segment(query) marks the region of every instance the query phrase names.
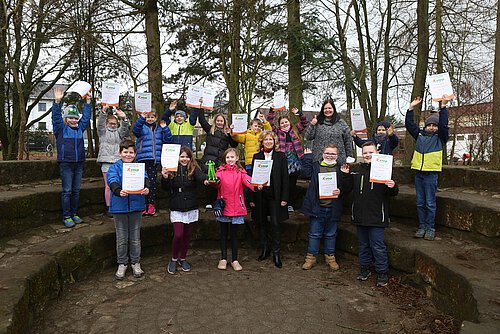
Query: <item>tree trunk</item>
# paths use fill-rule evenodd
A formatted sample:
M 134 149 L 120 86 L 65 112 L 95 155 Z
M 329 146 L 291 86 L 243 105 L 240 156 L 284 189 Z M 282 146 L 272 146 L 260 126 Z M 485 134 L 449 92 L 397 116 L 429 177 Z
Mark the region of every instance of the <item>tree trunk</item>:
M 436 73 L 444 73 L 443 50 L 443 45 L 441 28 L 442 26 L 442 13 L 443 9 L 442 4 L 442 0 L 436 0 L 435 8 L 436 14 Z M 442 164 L 448 164 L 447 153 L 447 145 L 444 145 L 443 149 Z M 450 157 L 450 163 L 452 158 Z M 441 102 L 440 105 L 441 107 Z
M 162 116 L 164 109 L 164 105 L 162 91 L 162 65 L 161 60 L 160 37 L 157 0 L 145 0 L 143 9 L 145 16 L 145 22 L 147 46 L 148 68 L 148 86 L 149 90 L 152 94 L 152 105 L 156 110 L 158 117 Z
M 379 118 L 384 119 L 386 115 L 388 106 L 388 99 L 389 83 L 390 59 L 390 35 L 392 20 L 392 0 L 387 1 L 386 27 L 384 33 L 384 53 L 383 74 L 381 92 L 381 104 Z
M 8 152 L 9 142 L 8 128 L 7 127 L 6 116 L 8 112 L 6 106 L 6 100 L 7 93 L 6 89 L 7 75 L 7 69 L 6 65 L 7 61 L 6 52 L 7 52 L 6 39 L 7 38 L 5 29 L 0 29 L 0 115 L 3 117 L 0 117 L 0 141 L 3 147 L 2 150 L 3 160 L 8 160 L 9 158 Z M 0 28 L 6 26 L 5 19 L 5 8 L 4 6 L 5 2 L 1 0 L 0 5 Z
M 290 108 L 296 107 L 297 109 L 302 110 L 302 104 L 303 100 L 302 91 L 303 86 L 302 81 L 302 76 L 301 72 L 303 55 L 302 57 L 301 35 L 300 12 L 300 5 L 299 0 L 287 0 L 288 20 L 288 30 L 287 41 L 288 55 L 289 99 L 289 104 Z
M 346 41 L 345 29 L 342 25 L 340 18 L 340 9 L 339 0 L 336 0 L 335 4 L 336 22 L 337 29 L 339 37 L 339 41 L 341 52 L 341 58 L 343 66 L 345 78 L 344 87 L 345 87 L 347 108 L 349 110 L 353 108 L 353 99 L 352 95 L 353 79 L 352 71 L 349 62 Z
M 424 97 L 424 92 L 426 80 L 429 52 L 429 33 L 428 10 L 429 3 L 428 0 L 417 0 L 417 9 L 418 45 L 417 58 L 413 88 L 411 96 L 412 101 L 417 96 Z M 407 132 L 405 138 L 404 146 L 405 150 L 404 162 L 408 164 L 411 160 L 415 146 L 415 141 L 411 135 Z M 418 125 L 420 121 L 420 115 L 422 103 L 414 108 L 415 117 L 414 120 Z
M 497 3 L 497 15 L 495 54 L 494 64 L 493 97 L 493 116 L 492 114 L 493 140 L 492 159 L 491 161 L 492 167 L 496 169 L 500 169 L 500 0 Z
M 227 82 L 229 93 L 229 116 L 233 113 L 238 113 L 241 111 L 239 97 L 240 99 L 240 91 L 239 87 L 241 59 L 241 13 L 243 9 L 241 0 L 236 0 L 233 4 L 232 13 L 230 21 L 230 59 L 229 82 Z

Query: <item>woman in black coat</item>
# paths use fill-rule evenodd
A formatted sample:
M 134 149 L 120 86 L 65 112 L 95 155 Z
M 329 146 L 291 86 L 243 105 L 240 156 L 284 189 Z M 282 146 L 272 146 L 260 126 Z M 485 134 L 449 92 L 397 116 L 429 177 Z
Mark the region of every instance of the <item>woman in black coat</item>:
M 273 260 L 276 267 L 281 268 L 282 264 L 280 256 L 280 223 L 289 218 L 287 207 L 289 192 L 289 180 L 287 160 L 285 154 L 279 151 L 279 142 L 275 133 L 269 130 L 262 132 L 259 138 L 259 150 L 261 151 L 253 156 L 252 166 L 254 166 L 255 160 L 272 160 L 273 162 L 269 186 L 259 187 L 263 189 L 255 194 L 250 206 L 255 206 L 254 214 L 254 218 L 260 230 L 260 238 L 262 250 L 258 260 L 261 261 L 267 258 L 272 250 L 273 254 Z M 269 248 L 269 235 L 272 242 Z M 270 216 L 270 221 L 267 220 L 267 216 Z
M 208 173 L 208 169 L 206 162 L 211 161 L 215 162 L 215 168 L 221 165 L 221 158 L 226 149 L 230 147 L 235 147 L 239 144 L 231 138 L 231 131 L 224 115 L 220 113 L 216 114 L 212 125 L 209 124 L 205 117 L 203 110 L 198 110 L 198 121 L 206 133 L 206 144 L 201 162 L 201 168 L 204 173 Z M 208 203 L 205 207 L 210 210 L 217 197 L 217 190 L 211 187 L 207 189 Z

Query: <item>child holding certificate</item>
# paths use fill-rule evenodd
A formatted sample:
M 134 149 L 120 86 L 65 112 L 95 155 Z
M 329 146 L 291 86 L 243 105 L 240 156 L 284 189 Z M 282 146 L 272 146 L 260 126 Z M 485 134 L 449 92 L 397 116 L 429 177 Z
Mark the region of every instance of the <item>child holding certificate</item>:
M 172 143 L 179 144 L 188 148 L 193 149 L 192 145 L 193 141 L 194 125 L 195 127 L 198 115 L 199 109 L 193 109 L 188 119 L 185 111 L 181 110 L 176 110 L 177 105 L 177 101 L 173 100 L 170 104 L 166 109 L 162 116 L 162 120 L 165 121 L 173 135 L 173 139 Z M 171 116 L 173 112 L 174 117 L 174 121 L 171 123 Z
M 124 279 L 128 265 L 129 259 L 129 255 L 134 277 L 139 278 L 143 276 L 144 272 L 140 265 L 141 246 L 140 237 L 140 232 L 142 216 L 142 212 L 145 208 L 145 196 L 149 193 L 147 176 L 145 174 L 145 188 L 138 194 L 128 194 L 123 188 L 124 163 L 133 163 L 135 156 L 135 143 L 130 140 L 124 140 L 120 145 L 119 150 L 121 159 L 110 167 L 107 174 L 107 182 L 111 190 L 111 195 L 109 212 L 113 215 L 115 223 L 116 235 L 116 244 L 118 268 L 115 274 L 115 278 L 119 280 Z
M 443 150 L 449 137 L 448 116 L 446 105 L 448 101 L 443 100 L 441 109 L 439 114 L 432 114 L 426 119 L 424 128 L 420 129 L 414 120 L 413 108 L 422 102 L 421 97 L 416 97 L 411 103 L 405 118 L 405 125 L 408 131 L 416 141 L 415 149 L 411 163 L 411 169 L 416 170 L 415 177 L 415 184 L 417 208 L 419 223 L 419 227 L 414 236 L 416 238 L 423 238 L 430 241 L 434 240 L 435 234 L 436 196 L 438 180 L 438 174 L 442 169 L 442 164 Z
M 247 212 L 243 196 L 243 189 L 246 187 L 253 190 L 253 188 L 250 184 L 251 179 L 240 165 L 238 153 L 235 148 L 229 148 L 223 153 L 222 161 L 224 164 L 217 168 L 216 175 L 219 181 L 218 183 L 210 183 L 210 185 L 218 189 L 218 197 L 224 201 L 223 215 L 216 218 L 220 225 L 221 232 L 220 236 L 221 258 L 217 267 L 218 269 L 225 270 L 227 266 L 227 239 L 230 228 L 231 231 L 232 256 L 231 265 L 235 271 L 241 271 L 242 267 L 238 261 L 238 238 L 237 231 L 239 225 L 244 224 L 244 216 L 246 216 Z
M 384 229 L 390 223 L 388 205 L 388 197 L 397 195 L 399 190 L 394 180 L 390 180 L 385 183 L 378 183 L 370 182 L 370 165 L 373 154 L 377 153 L 377 149 L 374 143 L 368 142 L 363 145 L 362 150 L 363 163 L 351 168 L 346 164 L 341 167 L 342 175 L 341 181 L 342 183 L 344 196 L 353 190 L 352 217 L 352 222 L 357 226 L 357 230 L 360 271 L 357 277 L 358 280 L 366 281 L 371 274 L 370 267 L 373 258 L 375 263 L 375 269 L 377 273 L 377 286 L 386 286 L 388 283 L 388 259 L 386 247 L 384 240 Z
M 287 160 L 285 154 L 279 151 L 279 142 L 277 136 L 274 132 L 268 130 L 263 132 L 259 137 L 259 153 L 254 155 L 252 164 L 255 166 L 255 160 L 272 160 L 272 166 L 269 183 L 263 187 L 263 189 L 255 194 L 255 199 L 251 201 L 250 205 L 255 207 L 254 214 L 254 218 L 260 230 L 261 253 L 257 260 L 261 261 L 268 258 L 272 249 L 274 265 L 278 268 L 282 268 L 282 262 L 280 256 L 280 226 L 282 221 L 288 219 L 288 212 L 287 208 L 289 192 L 289 180 Z M 267 216 L 271 217 L 269 224 Z
M 119 110 L 116 111 L 116 115 L 107 113 L 107 107 L 103 107 L 101 112 L 99 114 L 97 125 L 97 129 L 99 137 L 99 153 L 96 161 L 100 164 L 105 184 L 105 194 L 106 212 L 109 216 L 110 194 L 110 190 L 107 184 L 107 172 L 113 163 L 120 159 L 119 150 L 119 145 L 124 139 L 129 137 L 130 124 L 126 115 L 123 111 Z
M 311 269 L 316 263 L 321 239 L 324 238 L 324 253 L 325 261 L 331 270 L 338 270 L 339 266 L 335 257 L 335 247 L 337 231 L 337 227 L 340 222 L 342 211 L 342 199 L 339 197 L 340 193 L 340 189 L 330 189 L 330 195 L 320 187 L 325 187 L 329 185 L 324 185 L 320 182 L 320 178 L 325 179 L 329 176 L 334 176 L 337 185 L 339 184 L 340 172 L 340 166 L 337 162 L 338 148 L 333 144 L 327 144 L 323 149 L 323 157 L 321 162 L 313 162 L 313 155 L 311 149 L 306 149 L 302 165 L 301 176 L 311 180 L 305 196 L 301 210 L 305 215 L 310 217 L 308 237 L 308 245 L 306 259 L 301 269 L 307 270 Z
M 154 109 L 150 112 L 141 114 L 134 125 L 132 132 L 137 137 L 136 148 L 136 161 L 145 163 L 146 170 L 150 183 L 150 192 L 146 199 L 146 208 L 143 213 L 143 215 L 153 216 L 156 212 L 155 205 L 157 167 L 161 161 L 161 157 L 162 145 L 165 143 L 172 143 L 173 139 L 171 131 L 166 125 L 165 121 L 161 121 L 159 126 L 156 122 L 156 112 Z
M 365 139 L 359 138 L 354 130 L 351 132 L 354 142 L 357 146 L 361 148 L 363 144 L 369 141 L 373 142 L 377 145 L 377 149 L 380 154 L 385 154 L 392 155 L 393 150 L 397 147 L 399 142 L 399 138 L 394 134 L 394 130 L 393 125 L 386 121 L 382 121 L 377 124 L 376 135 L 375 133 L 371 139 Z
M 52 107 L 52 121 L 54 133 L 56 139 L 57 153 L 57 160 L 60 170 L 62 184 L 61 203 L 63 214 L 63 223 L 68 229 L 84 221 L 77 215 L 77 211 L 79 200 L 79 196 L 85 158 L 85 151 L 83 137 L 83 133 L 88 127 L 92 112 L 90 104 L 91 100 L 88 94 L 83 109 L 83 114 L 81 118 L 77 108 L 73 105 L 69 105 L 62 110 L 62 99 L 64 95 L 64 91 L 56 88 L 54 91 L 55 100 Z
M 199 213 L 198 206 L 197 183 L 204 183 L 208 185 L 205 174 L 201 170 L 196 161 L 191 150 L 186 147 L 181 147 L 180 151 L 178 167 L 176 172 L 171 172 L 166 168 L 162 168 L 162 187 L 170 193 L 170 220 L 173 226 L 174 232 L 174 237 L 172 243 L 172 256 L 167 267 L 167 272 L 175 275 L 178 264 L 184 272 L 190 271 L 191 266 L 186 260 L 189 245 L 194 223 L 198 221 Z
M 304 155 L 300 135 L 308 127 L 308 121 L 304 114 L 296 108 L 292 108 L 291 112 L 300 119 L 300 122 L 294 127 L 288 114 L 283 114 L 277 118 L 277 122 L 275 122 L 275 114 L 272 107 L 270 108 L 268 118 L 269 122 L 272 126 L 273 131 L 277 134 L 279 142 L 280 151 L 285 153 L 287 159 L 289 179 L 289 200 L 288 211 L 293 213 L 294 209 L 293 206 L 296 192 L 296 185 L 301 167 L 301 161 Z

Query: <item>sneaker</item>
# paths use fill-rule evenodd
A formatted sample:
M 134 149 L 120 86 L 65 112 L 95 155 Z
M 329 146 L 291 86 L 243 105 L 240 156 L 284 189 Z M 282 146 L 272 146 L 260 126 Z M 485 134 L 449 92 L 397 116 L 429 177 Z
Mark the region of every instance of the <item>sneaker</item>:
M 63 219 L 63 223 L 67 228 L 71 228 L 75 226 L 75 223 L 71 217 L 66 217 Z
M 167 272 L 170 274 L 175 274 L 177 270 L 176 267 L 176 261 L 174 261 L 170 260 L 167 266 Z
M 133 274 L 135 278 L 139 278 L 143 277 L 145 273 L 144 272 L 141 268 L 140 263 L 136 263 L 131 265 L 133 272 Z
M 288 208 L 288 212 L 291 212 L 289 213 L 294 212 L 294 210 L 293 206 L 289 205 Z
M 212 210 L 213 208 L 211 204 L 207 204 L 205 208 L 207 210 Z
M 115 274 L 115 278 L 118 280 L 122 280 L 124 279 L 127 268 L 127 265 L 121 264 L 119 264 L 118 268 Z
M 77 224 L 83 223 L 83 221 L 79 216 L 75 214 L 76 215 L 74 215 L 71 217 L 74 223 Z
M 217 268 L 221 270 L 226 270 L 227 266 L 227 260 L 222 259 L 222 260 L 219 261 Z
M 184 272 L 187 272 L 191 270 L 191 265 L 185 260 L 178 260 L 177 262 L 180 267 L 181 267 Z
M 414 238 L 423 238 L 425 234 L 426 230 L 421 228 L 419 228 L 414 235 Z
M 152 216 L 156 214 L 155 204 L 154 206 L 154 204 L 150 204 L 148 205 L 147 214 L 151 216 Z
M 243 269 L 242 267 L 237 260 L 236 260 L 232 262 L 231 265 L 233 269 L 233 270 L 237 271 L 241 271 Z
M 389 279 L 387 273 L 379 273 L 377 276 L 377 287 L 383 287 L 388 285 L 388 281 Z
M 433 241 L 435 238 L 435 230 L 433 229 L 427 229 L 425 232 L 424 239 L 429 241 Z
M 371 273 L 369 269 L 369 267 L 361 267 L 360 270 L 360 272 L 357 277 L 357 280 L 365 281 L 370 277 Z

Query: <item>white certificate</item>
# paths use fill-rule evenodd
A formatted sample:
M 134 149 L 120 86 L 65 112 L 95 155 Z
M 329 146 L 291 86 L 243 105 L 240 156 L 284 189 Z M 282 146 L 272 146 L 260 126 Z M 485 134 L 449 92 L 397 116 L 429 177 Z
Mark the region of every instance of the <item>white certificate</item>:
M 279 111 L 280 110 L 284 110 L 286 107 L 285 95 L 285 91 L 283 90 L 279 90 L 275 92 L 273 96 L 273 110 Z
M 201 104 L 201 100 L 203 96 L 203 87 L 199 86 L 190 85 L 187 92 L 186 99 L 186 106 L 196 108 L 200 108 Z
M 381 183 L 385 183 L 390 180 L 391 180 L 392 176 L 392 171 L 393 157 L 392 155 L 378 154 L 373 154 L 372 157 L 370 171 L 370 182 Z
M 364 113 L 362 109 L 351 109 L 350 112 L 351 117 L 352 129 L 357 133 L 363 133 L 368 132 L 364 116 Z
M 204 109 L 209 110 L 213 110 L 214 106 L 214 102 L 216 94 L 217 93 L 213 90 L 209 88 L 203 88 L 202 101 L 201 108 Z
M 145 170 L 145 163 L 123 163 L 122 189 L 124 191 L 130 194 L 136 194 L 141 193 L 144 188 Z
M 162 148 L 161 159 L 161 163 L 162 167 L 166 168 L 170 171 L 177 171 L 179 161 L 180 151 L 181 145 L 177 144 L 163 144 Z
M 111 82 L 104 82 L 102 85 L 102 100 L 101 102 L 103 106 L 118 106 L 119 104 L 120 85 L 119 83 Z
M 89 94 L 92 88 L 90 84 L 84 81 L 77 81 L 74 83 L 68 88 L 67 92 L 75 92 L 79 94 L 82 98 L 83 99 Z
M 273 160 L 255 160 L 254 162 L 252 175 L 251 184 L 255 186 L 259 185 L 263 185 L 265 186 L 270 184 L 270 180 Z
M 450 80 L 449 73 L 445 72 L 446 73 L 435 74 L 437 75 L 431 75 L 427 77 L 427 82 L 429 86 L 429 90 L 432 96 L 432 100 L 436 102 L 442 101 L 443 99 L 450 100 L 455 98 L 452 85 Z
M 137 113 L 147 112 L 151 112 L 152 106 L 152 95 L 151 93 L 147 93 L 135 92 L 135 109 Z
M 318 184 L 319 192 L 319 198 L 322 199 L 337 198 L 338 196 L 333 195 L 333 191 L 337 189 L 338 189 L 337 184 L 337 177 L 336 172 L 328 172 L 326 173 L 319 173 L 318 175 L 319 185 Z
M 232 114 L 232 124 L 234 127 L 232 130 L 233 134 L 242 134 L 247 132 L 248 126 L 247 114 Z

